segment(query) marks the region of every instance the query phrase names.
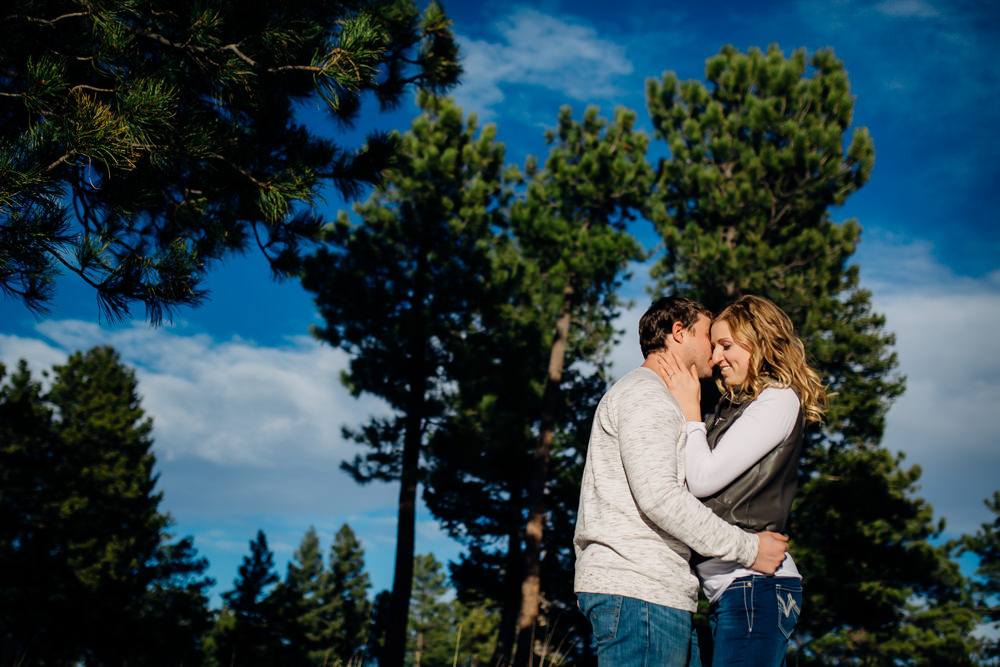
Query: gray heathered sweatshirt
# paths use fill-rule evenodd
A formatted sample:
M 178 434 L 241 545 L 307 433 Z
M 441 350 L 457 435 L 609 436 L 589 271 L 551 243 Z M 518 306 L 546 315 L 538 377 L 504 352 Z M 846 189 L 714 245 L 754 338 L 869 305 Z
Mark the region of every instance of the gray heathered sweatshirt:
M 688 563 L 691 548 L 704 555 L 737 561 L 749 567 L 756 558 L 759 538 L 721 520 L 686 489 L 684 479 L 685 418 L 677 402 L 658 375 L 648 368 L 638 367 L 616 382 L 600 401 L 594 418 L 583 477 L 574 541 L 576 556 L 574 591 L 620 595 L 691 612 L 696 610 L 698 582 Z

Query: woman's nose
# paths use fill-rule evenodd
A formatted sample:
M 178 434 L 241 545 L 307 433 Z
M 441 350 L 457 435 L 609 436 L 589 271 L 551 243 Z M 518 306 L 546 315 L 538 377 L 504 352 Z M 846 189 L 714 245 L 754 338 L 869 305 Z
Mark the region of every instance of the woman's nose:
M 717 346 L 713 348 L 711 360 L 711 364 L 715 365 L 719 364 L 722 360 L 722 352 L 721 347 Z

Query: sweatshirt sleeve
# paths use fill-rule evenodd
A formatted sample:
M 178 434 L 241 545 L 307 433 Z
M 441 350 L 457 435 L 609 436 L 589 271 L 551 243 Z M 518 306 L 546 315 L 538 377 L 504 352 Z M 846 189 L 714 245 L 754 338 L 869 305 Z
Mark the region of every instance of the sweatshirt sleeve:
M 679 407 L 666 390 L 649 389 L 664 385 L 654 376 L 655 384 L 642 383 L 641 391 L 632 392 L 619 407 L 618 433 L 622 462 L 631 492 L 640 511 L 661 529 L 703 555 L 739 562 L 748 567 L 755 561 L 759 544 L 758 536 L 743 531 L 719 518 L 688 491 L 683 484 L 683 460 L 679 460 L 678 439 L 684 437 L 685 419 Z
M 794 428 L 800 408 L 800 400 L 791 388 L 767 387 L 743 412 L 718 441 L 714 450 L 709 448 L 704 422 L 688 422 L 687 427 L 688 438 L 685 462 L 687 484 L 692 494 L 700 498 L 710 496 L 727 486 L 789 436 Z

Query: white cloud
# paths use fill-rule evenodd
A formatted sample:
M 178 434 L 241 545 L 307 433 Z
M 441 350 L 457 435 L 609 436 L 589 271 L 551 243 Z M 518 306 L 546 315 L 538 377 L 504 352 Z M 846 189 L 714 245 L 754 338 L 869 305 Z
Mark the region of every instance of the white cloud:
M 595 28 L 584 22 L 562 17 L 556 18 L 525 6 L 514 10 L 495 25 L 498 41 L 477 40 L 458 35 L 465 73 L 454 95 L 459 104 L 468 111 L 476 111 L 488 119 L 494 115 L 493 108 L 505 100 L 505 88 L 514 84 L 540 87 L 561 93 L 574 100 L 589 101 L 611 98 L 619 93 L 617 79 L 632 73 L 633 69 L 623 47 L 601 36 Z
M 38 324 L 38 331 L 55 344 L 49 351 L 26 342 L 4 345 L 3 358 L 15 355 L 18 344 L 44 364 L 58 356 L 55 350 L 69 351 L 106 343 L 116 347 L 125 362 L 136 367 L 145 410 L 154 417 L 156 442 L 160 460 L 191 457 L 219 464 L 269 467 L 284 466 L 296 461 L 315 460 L 331 465 L 353 453 L 353 446 L 340 438 L 341 425 L 355 422 L 374 412 L 385 412 L 386 408 L 375 399 L 352 399 L 339 382 L 339 373 L 346 365 L 346 354 L 307 337 L 291 338 L 285 348 L 266 348 L 238 339 L 217 343 L 206 335 L 182 336 L 170 327 L 155 329 L 138 323 L 126 329 L 109 332 L 92 323 L 76 321 L 49 321 Z
M 62 362 L 70 352 L 100 344 L 113 345 L 125 363 L 135 368 L 144 410 L 154 419 L 154 445 L 166 508 L 181 517 L 269 514 L 290 515 L 312 512 L 317 505 L 360 509 L 390 505 L 395 493 L 383 483 L 359 488 L 338 466 L 362 450 L 341 437 L 342 425 L 361 425 L 371 414 L 386 414 L 387 408 L 375 398 L 353 399 L 339 381 L 339 373 L 346 365 L 345 354 L 306 337 L 292 338 L 284 348 L 264 348 L 238 338 L 219 343 L 204 335 L 180 335 L 171 327 L 153 328 L 140 324 L 110 332 L 94 324 L 77 321 L 45 321 L 36 327 L 44 339 L 0 335 L 0 360 L 12 368 L 21 357 L 27 359 L 34 374 Z

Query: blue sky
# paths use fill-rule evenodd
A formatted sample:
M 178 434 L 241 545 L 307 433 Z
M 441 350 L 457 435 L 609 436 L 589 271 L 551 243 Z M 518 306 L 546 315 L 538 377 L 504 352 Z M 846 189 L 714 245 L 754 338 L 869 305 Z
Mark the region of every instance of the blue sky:
M 545 153 L 542 131 L 554 124 L 559 106 L 569 103 L 577 116 L 591 103 L 609 117 L 618 104 L 636 110 L 642 130 L 651 131 L 644 100 L 645 81 L 671 69 L 682 79 L 704 79 L 704 61 L 727 43 L 744 50 L 776 43 L 785 51 L 831 47 L 845 63 L 855 97 L 855 125 L 870 128 L 877 159 L 871 181 L 832 215 L 837 221 L 856 217 L 865 231 L 855 258 L 875 306 L 893 333 L 907 391 L 891 409 L 883 445 L 923 468 L 920 493 L 947 522 L 949 535 L 972 531 L 991 518 L 981 502 L 1000 486 L 998 355 L 991 353 L 1000 325 L 1000 197 L 998 165 L 1000 97 L 992 45 L 1000 35 L 1000 8 L 993 3 L 902 0 L 881 2 L 663 3 L 652 9 L 644 2 L 589 3 L 553 1 L 531 3 L 446 2 L 462 47 L 466 72 L 454 95 L 463 108 L 496 125 L 511 163 Z M 310 525 L 315 526 L 326 549 L 340 524 L 349 523 L 362 540 L 375 591 L 391 586 L 395 529 L 396 485 L 357 486 L 338 466 L 357 451 L 340 437 L 341 425 L 356 425 L 385 408 L 374 398 L 352 399 L 337 381 L 346 356 L 311 339 L 307 328 L 317 320 L 308 294 L 295 282 L 274 283 L 260 256 L 230 258 L 210 275 L 211 300 L 200 308 L 177 311 L 172 322 L 155 329 L 139 320 L 112 327 L 100 324 L 95 295 L 71 279 L 62 280 L 50 314 L 37 320 L 17 302 L 0 300 L 0 359 L 9 366 L 26 357 L 36 372 L 62 362 L 70 351 L 110 342 L 137 371 L 145 409 L 152 417 L 163 507 L 175 517 L 177 535 L 191 534 L 218 582 L 215 593 L 230 589 L 238 566 L 258 528 L 264 528 L 281 570 Z M 646 274 L 640 266 L 629 288 L 638 300 L 619 322 L 626 334 L 614 354 L 617 375 L 641 362 L 633 331 L 645 301 Z M 448 560 L 459 551 L 424 511 L 418 515 L 417 551 Z M 370 110 L 360 127 L 407 128 L 416 108 L 410 104 L 388 115 Z M 306 108 L 304 116 L 320 130 L 327 128 L 319 111 Z

